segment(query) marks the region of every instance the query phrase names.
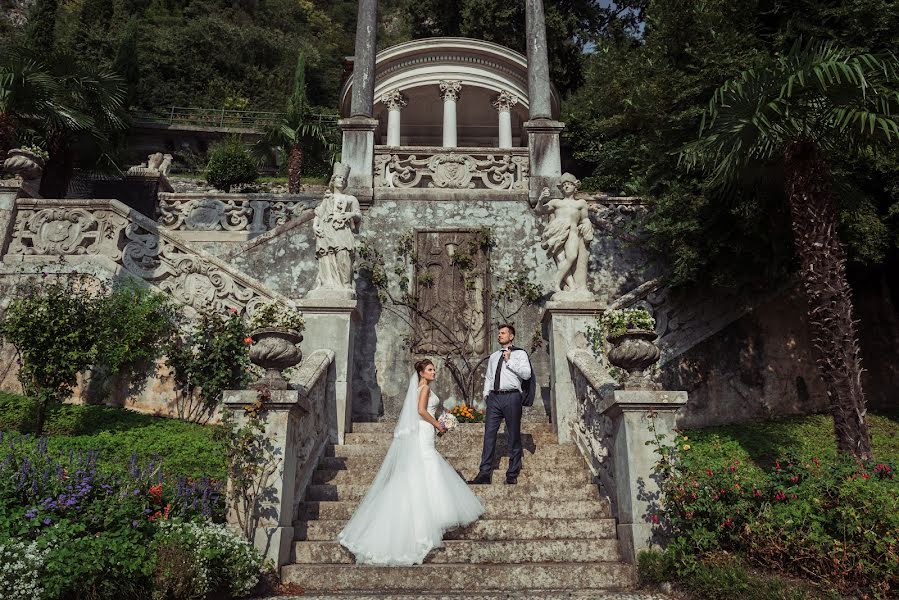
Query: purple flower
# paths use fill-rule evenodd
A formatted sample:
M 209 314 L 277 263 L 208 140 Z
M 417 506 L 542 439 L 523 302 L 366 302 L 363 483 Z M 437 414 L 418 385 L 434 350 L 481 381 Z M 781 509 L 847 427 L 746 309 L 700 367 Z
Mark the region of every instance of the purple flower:
M 139 522 L 136 520 L 132 520 L 131 525 L 133 528 L 137 528 L 139 526 Z
M 31 520 L 35 518 L 37 514 L 37 509 L 33 508 L 26 511 L 25 516 L 26 519 Z
M 52 520 L 50 518 L 46 518 L 42 520 L 43 525 L 48 526 L 52 524 Z

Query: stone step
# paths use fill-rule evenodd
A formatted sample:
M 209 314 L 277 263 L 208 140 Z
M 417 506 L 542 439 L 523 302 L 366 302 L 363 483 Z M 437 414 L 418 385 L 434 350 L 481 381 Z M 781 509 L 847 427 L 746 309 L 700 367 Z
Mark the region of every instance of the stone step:
M 443 448 L 468 447 L 475 446 L 480 449 L 483 443 L 483 431 L 470 430 L 470 431 L 457 429 L 437 437 L 436 442 L 438 449 Z M 345 445 L 359 444 L 388 447 L 393 440 L 393 432 L 368 432 L 364 433 L 345 433 Z M 558 444 L 558 439 L 555 433 L 544 432 L 530 433 L 522 432 L 522 443 L 523 447 L 541 446 L 551 444 Z M 498 444 L 500 439 L 505 442 L 505 432 L 498 436 Z
M 523 467 L 518 480 L 519 485 L 524 484 L 548 484 L 563 486 L 577 486 L 592 483 L 592 475 L 584 467 L 572 468 L 568 467 L 557 468 L 550 464 L 544 464 L 536 463 L 532 460 L 523 460 Z M 373 462 L 364 469 L 360 467 L 346 470 L 328 470 L 320 469 L 313 472 L 312 484 L 350 484 L 369 485 L 373 480 L 380 467 L 380 462 Z M 468 461 L 468 465 L 455 470 L 467 481 L 473 479 L 477 474 L 479 469 L 476 461 Z M 501 463 L 501 466 L 494 470 L 491 485 L 504 485 L 505 471 L 508 463 Z
M 616 521 L 611 518 L 589 519 L 501 519 L 495 520 L 482 518 L 467 527 L 447 532 L 443 538 L 487 541 L 492 540 L 539 540 L 562 539 L 583 539 L 590 540 L 616 538 L 617 532 Z M 294 522 L 296 540 L 323 541 L 333 541 L 346 524 L 347 520 L 320 520 Z
M 549 501 L 539 498 L 482 498 L 486 510 L 482 518 L 491 519 L 570 518 L 611 518 L 610 508 L 606 500 L 567 500 Z M 354 501 L 302 501 L 299 507 L 299 520 L 326 519 L 349 519 L 360 502 Z
M 521 482 L 516 485 L 507 485 L 503 483 L 487 485 L 469 485 L 470 489 L 481 499 L 496 499 L 539 498 L 547 500 L 554 500 L 563 499 L 568 501 L 581 500 L 600 500 L 598 489 L 595 485 L 586 485 L 574 486 L 560 482 L 550 483 L 529 483 Z M 312 501 L 328 501 L 361 500 L 365 495 L 370 487 L 368 483 L 341 483 L 337 484 L 312 484 L 307 490 L 306 499 Z M 495 477 L 494 480 L 501 480 L 501 477 Z
M 382 461 L 386 454 L 388 445 L 360 444 L 346 444 L 342 445 L 330 445 L 326 448 L 325 457 L 368 457 Z M 559 445 L 555 444 L 533 445 L 524 440 L 524 459 L 537 455 L 548 458 L 573 457 L 580 456 L 576 447 L 572 444 Z M 447 459 L 454 457 L 463 458 L 479 462 L 483 446 L 479 443 L 466 446 L 453 445 L 448 448 L 438 445 L 439 452 Z M 496 451 L 497 456 L 503 456 L 508 454 L 505 438 L 501 437 L 497 444 Z
M 329 592 L 325 594 L 309 595 L 305 593 L 301 596 L 281 596 L 268 598 L 271 600 L 510 600 L 511 595 L 500 592 L 481 592 L 473 593 L 469 591 L 447 592 L 428 590 L 422 590 L 410 593 L 395 593 L 385 594 L 381 593 L 361 594 L 350 591 L 346 592 Z M 586 589 L 577 590 L 542 590 L 537 592 L 517 591 L 514 596 L 515 600 L 674 600 L 674 597 L 658 593 L 628 592 L 623 593 Z
M 352 433 L 387 433 L 392 434 L 396 426 L 396 422 L 360 422 L 352 424 Z M 544 433 L 555 433 L 555 428 L 554 424 L 547 422 L 522 422 L 521 430 L 523 434 Z M 457 429 L 451 432 L 452 434 L 461 433 L 469 433 L 482 436 L 484 432 L 485 423 L 459 423 Z M 505 424 L 500 426 L 500 435 L 505 435 Z
M 562 470 L 567 471 L 587 471 L 586 464 L 580 455 L 547 456 L 541 453 L 531 454 L 524 452 L 523 461 L 534 471 Z M 377 472 L 382 462 L 382 458 L 361 456 L 337 457 L 323 457 L 316 468 L 325 471 L 338 471 L 345 470 L 360 474 L 369 471 Z M 480 456 L 473 462 L 469 457 L 451 456 L 445 458 L 455 470 L 463 470 L 479 466 Z M 504 471 L 508 468 L 509 456 L 495 456 L 493 462 L 494 470 Z
M 633 588 L 636 582 L 633 566 L 618 562 L 597 562 L 591 563 L 460 564 L 428 564 L 409 567 L 385 567 L 362 565 L 317 565 L 291 564 L 281 568 L 282 583 L 300 585 L 307 593 L 352 591 L 356 593 L 433 592 L 436 584 L 441 590 L 461 592 L 499 592 L 581 590 L 621 591 Z
M 528 563 L 593 562 L 606 562 L 619 560 L 617 540 L 613 539 L 598 540 L 519 540 L 497 541 L 455 540 L 446 541 L 444 547 L 434 549 L 425 560 L 425 564 L 433 563 L 438 564 L 452 563 L 459 564 L 498 563 L 507 564 Z M 355 562 L 352 554 L 335 541 L 301 541 L 294 544 L 294 562 L 300 564 L 351 564 Z

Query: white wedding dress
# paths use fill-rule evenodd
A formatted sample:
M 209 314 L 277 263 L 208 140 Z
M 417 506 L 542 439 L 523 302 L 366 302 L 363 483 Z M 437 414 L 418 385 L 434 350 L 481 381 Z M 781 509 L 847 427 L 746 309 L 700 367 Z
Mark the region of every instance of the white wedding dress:
M 446 531 L 472 523 L 483 514 L 484 508 L 479 499 L 435 448 L 435 428 L 418 414 L 418 375 L 413 373 L 390 448 L 369 490 L 350 520 L 337 537 L 338 541 L 354 554 L 357 564 L 404 566 L 420 564 L 432 549 L 443 545 L 442 538 Z M 433 416 L 440 401 L 432 391 L 428 401 L 428 410 Z

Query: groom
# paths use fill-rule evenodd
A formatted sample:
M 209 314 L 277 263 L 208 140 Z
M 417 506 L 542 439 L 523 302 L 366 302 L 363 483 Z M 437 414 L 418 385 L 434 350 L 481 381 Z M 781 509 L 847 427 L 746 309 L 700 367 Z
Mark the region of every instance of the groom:
M 486 404 L 486 416 L 484 442 L 481 462 L 478 475 L 468 483 L 477 484 L 490 484 L 497 435 L 501 420 L 505 420 L 510 460 L 505 480 L 506 484 L 516 484 L 522 463 L 521 423 L 522 407 L 532 405 L 534 396 L 533 373 L 528 354 L 523 350 L 512 345 L 515 335 L 515 328 L 509 324 L 504 324 L 499 327 L 497 339 L 502 348 L 489 356 L 483 392 Z

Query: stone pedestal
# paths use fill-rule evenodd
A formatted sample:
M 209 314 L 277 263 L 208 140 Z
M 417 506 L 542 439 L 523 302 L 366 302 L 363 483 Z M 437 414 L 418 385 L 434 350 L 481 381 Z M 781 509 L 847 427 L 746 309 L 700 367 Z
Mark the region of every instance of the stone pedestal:
M 268 479 L 260 485 L 262 491 L 255 515 L 250 516 L 255 546 L 265 558 L 270 559 L 279 567 L 289 561 L 294 535 L 293 521 L 297 480 L 301 421 L 312 409 L 305 391 L 297 390 L 276 390 L 271 392 L 271 399 L 266 402 L 266 410 L 261 417 L 265 428 L 265 436 L 270 446 L 272 457 L 277 463 Z M 225 409 L 233 413 L 239 426 L 243 425 L 247 418 L 244 408 L 257 402 L 258 392 L 254 390 L 225 391 L 224 400 Z M 240 525 L 236 507 L 229 507 L 228 522 L 235 525 Z
M 598 407 L 601 416 L 610 420 L 611 437 L 608 460 L 612 461 L 612 481 L 603 481 L 604 488 L 612 492 L 618 520 L 619 545 L 623 559 L 633 562 L 640 551 L 659 545 L 663 540 L 654 538 L 649 513 L 651 506 L 658 506 L 660 495 L 659 485 L 653 470 L 660 457 L 656 450 L 656 438 L 660 438 L 663 445 L 671 444 L 675 435 L 676 411 L 687 402 L 687 391 L 633 391 L 619 390 L 601 401 Z
M 356 196 L 362 207 L 370 206 L 373 199 L 374 133 L 379 121 L 370 117 L 360 116 L 354 116 L 349 118 L 339 120 L 338 124 L 342 132 L 342 162 L 350 167 L 346 193 Z
M 351 429 L 352 417 L 354 343 L 356 324 L 360 318 L 356 300 L 323 295 L 293 301 L 302 312 L 305 320 L 304 338 L 300 347 L 306 356 L 311 352 L 325 347 L 335 352 L 335 390 L 333 403 L 327 406 L 330 439 L 332 443 L 343 444 L 345 433 Z
M 533 118 L 524 124 L 528 137 L 529 163 L 530 174 L 529 185 L 529 198 L 532 206 L 536 205 L 537 199 L 542 189 L 546 187 L 554 191 L 556 182 L 562 174 L 561 167 L 560 135 L 564 128 L 564 123 L 546 118 Z
M 584 342 L 583 333 L 588 325 L 592 325 L 595 319 L 605 308 L 604 304 L 593 301 L 551 301 L 546 304 L 543 320 L 544 335 L 549 342 L 550 364 L 551 414 L 560 443 L 573 443 L 571 427 L 578 418 L 576 390 L 567 355 L 579 338 Z

